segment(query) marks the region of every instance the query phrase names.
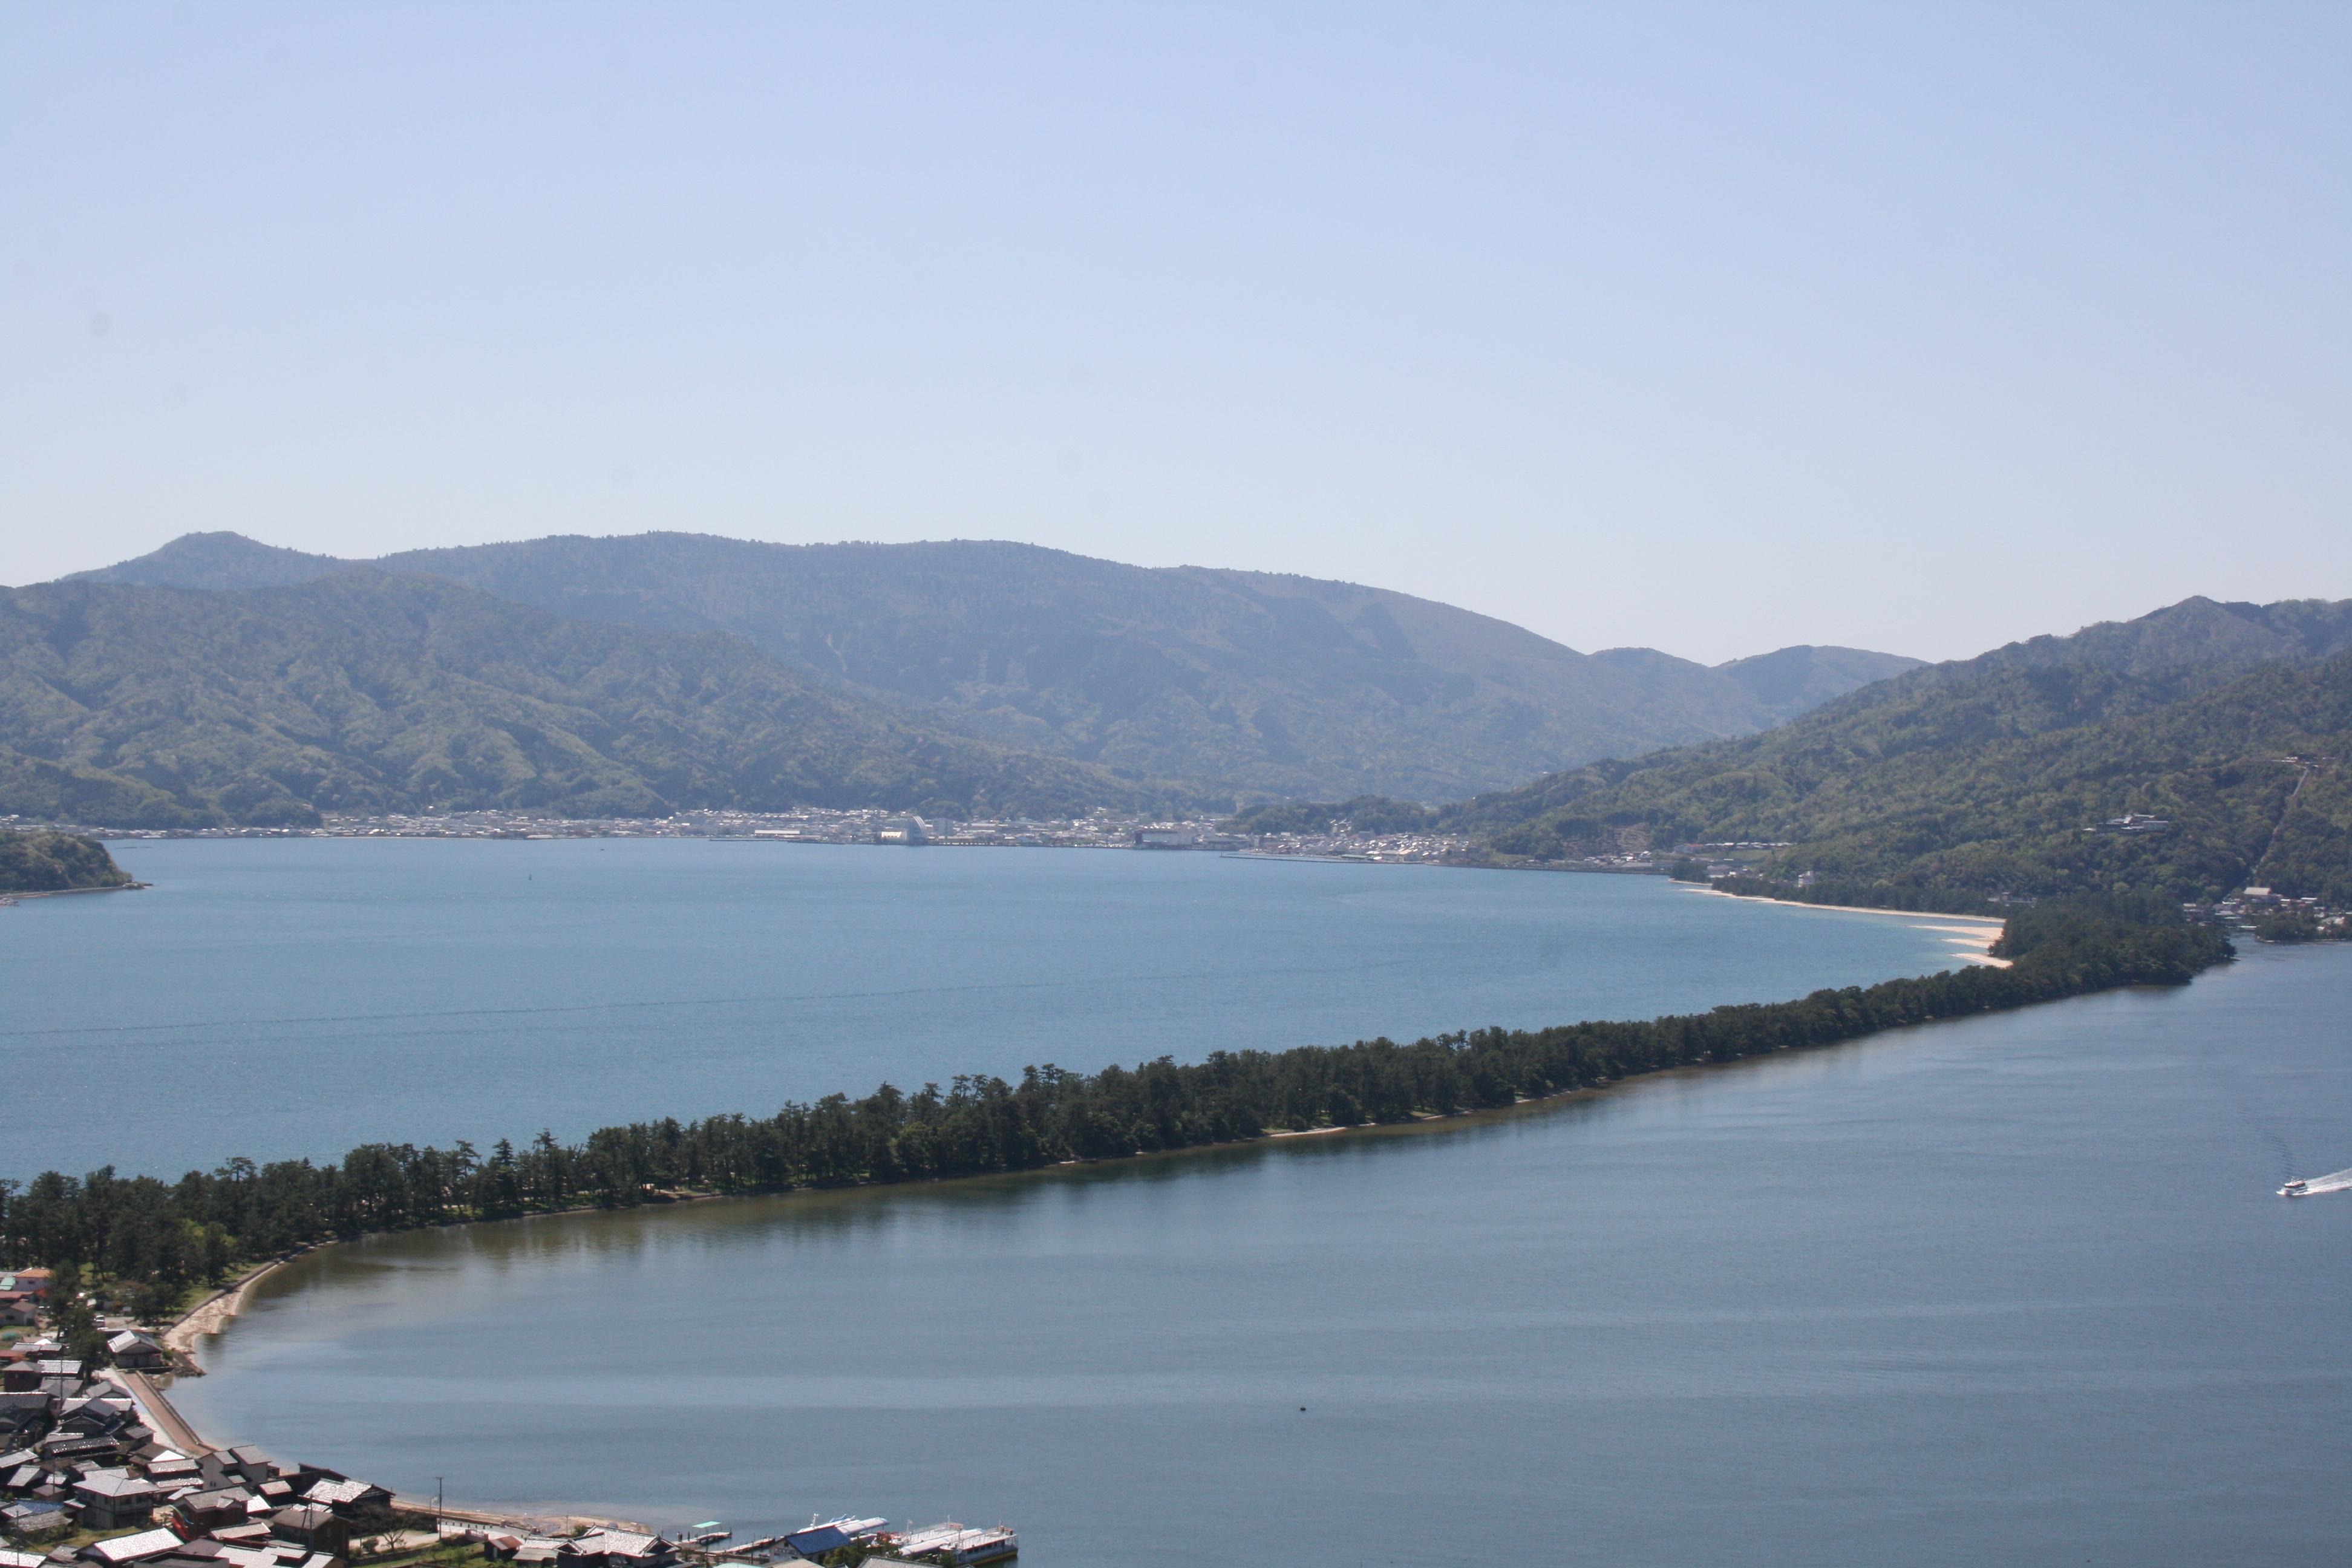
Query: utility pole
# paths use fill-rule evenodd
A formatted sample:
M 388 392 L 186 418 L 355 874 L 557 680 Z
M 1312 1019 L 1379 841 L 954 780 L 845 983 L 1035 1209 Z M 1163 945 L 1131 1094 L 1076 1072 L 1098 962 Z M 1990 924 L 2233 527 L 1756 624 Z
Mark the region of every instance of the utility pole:
M 444 1477 L 436 1476 L 436 1485 L 435 1520 L 435 1532 L 436 1548 L 444 1532 Z

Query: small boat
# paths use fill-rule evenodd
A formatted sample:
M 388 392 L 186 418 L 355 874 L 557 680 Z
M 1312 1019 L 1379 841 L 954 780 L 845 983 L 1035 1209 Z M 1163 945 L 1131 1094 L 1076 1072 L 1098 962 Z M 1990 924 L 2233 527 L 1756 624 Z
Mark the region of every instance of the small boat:
M 2293 1197 L 2308 1195 L 2308 1184 L 2305 1179 L 2294 1179 L 2287 1182 L 2279 1191 L 2279 1195 Z
M 1017 1534 L 1009 1528 L 968 1529 L 951 1521 L 898 1537 L 895 1551 L 905 1558 L 936 1557 L 943 1553 L 956 1564 L 982 1564 L 1011 1557 L 1017 1553 Z

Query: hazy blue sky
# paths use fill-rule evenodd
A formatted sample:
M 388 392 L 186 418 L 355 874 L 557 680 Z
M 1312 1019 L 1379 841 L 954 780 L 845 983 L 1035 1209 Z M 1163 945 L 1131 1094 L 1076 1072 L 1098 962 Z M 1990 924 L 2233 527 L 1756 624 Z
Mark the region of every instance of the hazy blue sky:
M 1298 571 L 1420 593 L 1516 620 L 1580 648 L 1644 643 L 1709 661 L 1805 640 L 1948 657 L 2183 597 L 2351 596 L 2352 5 L 1420 5 L 14 4 L 0 16 L 0 579 L 34 582 L 212 528 L 341 555 L 543 534 L 677 529 L 784 541 L 1009 537 L 1126 561 Z

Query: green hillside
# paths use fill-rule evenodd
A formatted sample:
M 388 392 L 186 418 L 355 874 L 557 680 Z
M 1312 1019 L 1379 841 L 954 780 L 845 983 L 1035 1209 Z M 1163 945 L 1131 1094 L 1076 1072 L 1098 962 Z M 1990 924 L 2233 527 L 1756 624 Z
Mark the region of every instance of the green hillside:
M 2352 601 L 2294 600 L 2264 605 L 2221 602 L 2196 596 L 2130 621 L 2101 623 L 2069 636 L 2044 636 L 1997 648 L 1972 659 L 1935 666 L 1916 673 L 1921 681 L 1957 679 L 2000 668 L 2084 664 L 2133 675 L 2185 674 L 2215 685 L 2230 672 L 2265 663 L 2316 660 L 2352 649 Z
M 655 815 L 702 805 L 775 809 L 804 805 L 1062 815 L 1104 805 L 1153 809 L 1182 794 L 1068 759 L 1022 753 L 822 691 L 737 638 L 564 619 L 436 579 L 356 571 L 287 587 L 217 593 L 71 581 L 0 593 L 0 812 L 120 826 L 307 823 L 320 810 L 520 809 L 568 816 Z
M 29 833 L 0 830 L 0 893 L 14 894 L 126 886 L 131 881 L 101 843 L 87 837 L 47 831 Z
M 43 821 L 60 821 L 124 828 L 152 829 L 194 828 L 224 826 L 231 819 L 209 805 L 193 808 L 181 804 L 173 795 L 144 781 L 90 767 L 43 760 L 0 746 L 0 814 Z
M 1564 860 L 1643 843 L 1787 841 L 1759 870 L 1780 880 L 1808 872 L 1884 900 L 1929 899 L 1940 892 L 2039 897 L 2085 891 L 2126 891 L 2207 900 L 2256 879 L 2293 895 L 2352 904 L 2352 794 L 2339 760 L 2352 753 L 2352 654 L 2316 663 L 2272 664 L 2243 674 L 2215 664 L 2132 673 L 2096 665 L 1994 658 L 1912 674 L 1853 695 L 1773 732 L 1577 770 L 1448 810 L 1447 828 L 1482 833 L 1504 859 Z M 2100 827 L 2130 813 L 2170 825 L 2130 834 Z
M 1333 798 L 1372 793 L 1425 801 L 1454 798 L 1596 758 L 1760 730 L 1917 661 L 1856 649 L 1797 647 L 1712 668 L 1646 648 L 1581 653 L 1505 622 L 1400 593 L 1303 577 L 1192 568 L 1144 569 L 1023 544 L 982 542 L 785 546 L 673 532 L 619 538 L 562 537 L 394 555 L 374 563 L 388 571 L 434 574 L 556 615 L 676 632 L 726 631 L 835 690 L 1007 745 L 1106 764 L 1128 775 L 1191 779 L 1215 795 Z M 214 533 L 184 537 L 150 556 L 82 575 L 109 581 L 211 587 L 260 586 L 333 573 L 345 563 Z

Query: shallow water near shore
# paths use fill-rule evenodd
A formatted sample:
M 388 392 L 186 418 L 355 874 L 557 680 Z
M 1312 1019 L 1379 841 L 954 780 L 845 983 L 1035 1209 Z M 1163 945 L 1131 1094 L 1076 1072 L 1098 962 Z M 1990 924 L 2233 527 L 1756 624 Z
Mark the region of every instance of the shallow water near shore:
M 295 839 L 121 842 L 119 861 L 152 888 L 0 910 L 0 1080 L 10 1085 L 11 1116 L 0 1176 L 113 1167 L 167 1177 L 247 1158 L 337 1158 L 356 1143 L 526 1141 L 544 1127 L 567 1139 L 619 1121 L 771 1111 L 783 1101 L 984 1073 L 1013 1078 L 1032 1063 L 1092 1072 L 1110 1063 L 1502 1025 L 1529 1026 L 1772 999 L 1951 966 L 1952 948 L 1934 921 L 1748 907 L 1651 879 L 1233 860 L 1204 854 L 826 847 L 653 839 L 526 841 Z
M 1463 1563 L 1529 1557 L 1596 1564 L 2338 1563 L 2352 1532 L 2351 1368 L 2333 1332 L 2352 1296 L 2352 1195 L 2278 1199 L 2281 1178 L 2342 1167 L 2352 1141 L 2352 951 L 2248 948 L 2245 960 L 2186 987 L 2114 994 L 1635 1083 L 1561 1104 L 1411 1132 L 1309 1138 L 1022 1176 L 514 1222 L 333 1247 L 276 1275 L 176 1396 L 202 1429 L 399 1486 L 498 1506 L 569 1505 L 673 1525 L 718 1516 L 745 1537 L 837 1510 L 1018 1524 L 1029 1563 Z

